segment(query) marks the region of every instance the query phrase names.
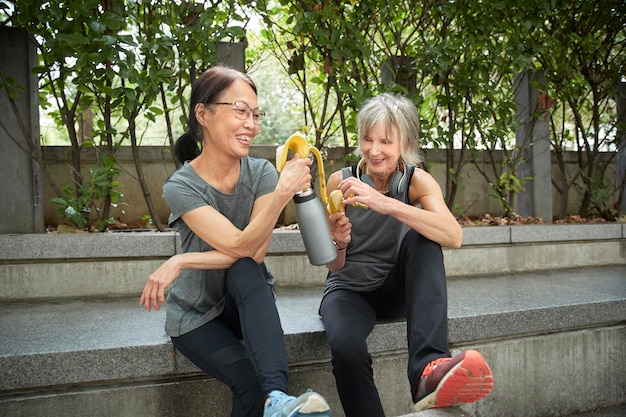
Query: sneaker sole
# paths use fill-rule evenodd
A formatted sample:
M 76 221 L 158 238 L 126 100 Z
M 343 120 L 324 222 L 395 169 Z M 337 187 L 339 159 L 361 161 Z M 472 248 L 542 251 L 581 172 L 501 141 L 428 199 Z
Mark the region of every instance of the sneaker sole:
M 436 389 L 430 394 L 424 398 L 415 405 L 415 410 L 420 411 L 432 408 L 440 408 L 460 405 L 477 401 L 487 396 L 491 391 L 493 387 L 493 377 L 491 371 L 486 362 L 480 353 L 476 351 L 467 351 L 464 359 L 451 369 L 440 382 Z
M 292 413 L 288 416 L 291 417 L 309 416 L 320 417 L 331 417 L 331 412 L 328 404 L 323 397 L 315 393 L 311 393 L 306 399 L 306 401 Z

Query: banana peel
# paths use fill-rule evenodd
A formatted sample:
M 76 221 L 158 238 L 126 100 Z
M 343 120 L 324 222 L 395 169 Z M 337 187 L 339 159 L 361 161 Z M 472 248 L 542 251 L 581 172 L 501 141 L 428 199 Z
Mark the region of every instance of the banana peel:
M 320 187 L 320 196 L 323 202 L 327 205 L 328 201 L 326 190 L 326 182 L 323 161 L 319 150 L 315 147 L 309 145 L 305 137 L 300 132 L 296 132 L 289 137 L 285 143 L 285 144 L 277 148 L 276 153 L 276 168 L 280 173 L 286 163 L 289 151 L 291 151 L 298 154 L 300 158 L 308 158 L 311 152 L 313 153 L 317 162 Z
M 283 146 L 279 146 L 276 150 L 276 169 L 281 172 L 287 161 L 289 150 L 298 154 L 300 158 L 308 158 L 312 152 L 317 160 L 320 188 L 320 196 L 330 214 L 346 210 L 343 202 L 343 196 L 340 190 L 334 190 L 329 197 L 326 191 L 326 183 L 323 160 L 319 151 L 316 147 L 309 145 L 306 139 L 300 132 L 296 132 L 289 137 Z M 367 209 L 367 205 L 360 203 L 354 203 L 353 206 Z M 355 197 L 352 193 L 349 197 Z
M 276 153 L 276 165 L 278 172 L 281 172 L 287 160 L 288 154 L 288 150 L 298 154 L 300 158 L 308 158 L 310 153 L 310 147 L 305 137 L 298 132 L 296 132 L 288 138 L 284 145 L 277 148 Z

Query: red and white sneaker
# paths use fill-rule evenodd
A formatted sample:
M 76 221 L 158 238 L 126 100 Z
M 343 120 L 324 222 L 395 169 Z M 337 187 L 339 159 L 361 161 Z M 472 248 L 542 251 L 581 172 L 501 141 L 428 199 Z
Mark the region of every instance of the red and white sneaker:
M 489 394 L 493 387 L 493 379 L 491 371 L 484 358 L 478 351 L 468 350 L 458 354 L 452 358 L 439 358 L 429 363 L 425 368 L 420 379 L 418 390 L 415 397 L 416 401 L 415 411 L 453 406 L 474 402 L 483 398 Z

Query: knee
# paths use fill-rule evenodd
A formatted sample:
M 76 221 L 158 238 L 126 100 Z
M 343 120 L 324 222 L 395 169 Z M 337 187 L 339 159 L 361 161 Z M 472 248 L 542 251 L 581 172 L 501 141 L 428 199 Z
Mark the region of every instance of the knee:
M 256 263 L 253 259 L 249 258 L 242 258 L 237 261 L 229 268 L 227 270 L 226 274 L 228 279 L 241 281 L 250 280 L 256 280 L 256 278 L 262 276 L 263 272 L 259 264 Z
M 244 297 L 254 291 L 269 289 L 269 287 L 262 269 L 260 265 L 250 258 L 242 258 L 234 263 L 226 272 L 226 280 L 229 291 L 237 293 Z
M 230 272 L 251 271 L 249 270 L 259 269 L 259 265 L 251 258 L 247 257 L 246 258 L 242 258 L 238 260 L 234 263 L 231 266 L 228 270 Z
M 403 238 L 401 250 L 411 254 L 419 255 L 429 257 L 442 254 L 441 246 L 437 243 L 423 236 L 411 228 Z
M 362 341 L 357 338 L 351 337 L 347 336 L 330 338 L 328 341 L 330 348 L 333 361 L 334 367 L 344 368 L 357 367 L 363 364 L 371 364 L 371 357 L 367 349 L 366 341 Z

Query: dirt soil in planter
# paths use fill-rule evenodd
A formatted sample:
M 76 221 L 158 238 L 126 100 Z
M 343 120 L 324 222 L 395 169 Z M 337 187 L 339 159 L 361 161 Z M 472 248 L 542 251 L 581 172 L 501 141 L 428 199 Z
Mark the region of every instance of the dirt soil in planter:
M 502 216 L 495 216 L 491 214 L 486 214 L 481 217 L 475 216 L 469 216 L 457 219 L 462 226 L 498 226 L 519 225 L 544 224 L 543 219 L 539 218 L 518 216 L 516 215 L 508 217 Z M 552 223 L 555 224 L 588 224 L 607 223 L 605 219 L 598 217 L 589 217 L 585 218 L 578 215 L 571 215 L 564 219 L 554 219 Z

